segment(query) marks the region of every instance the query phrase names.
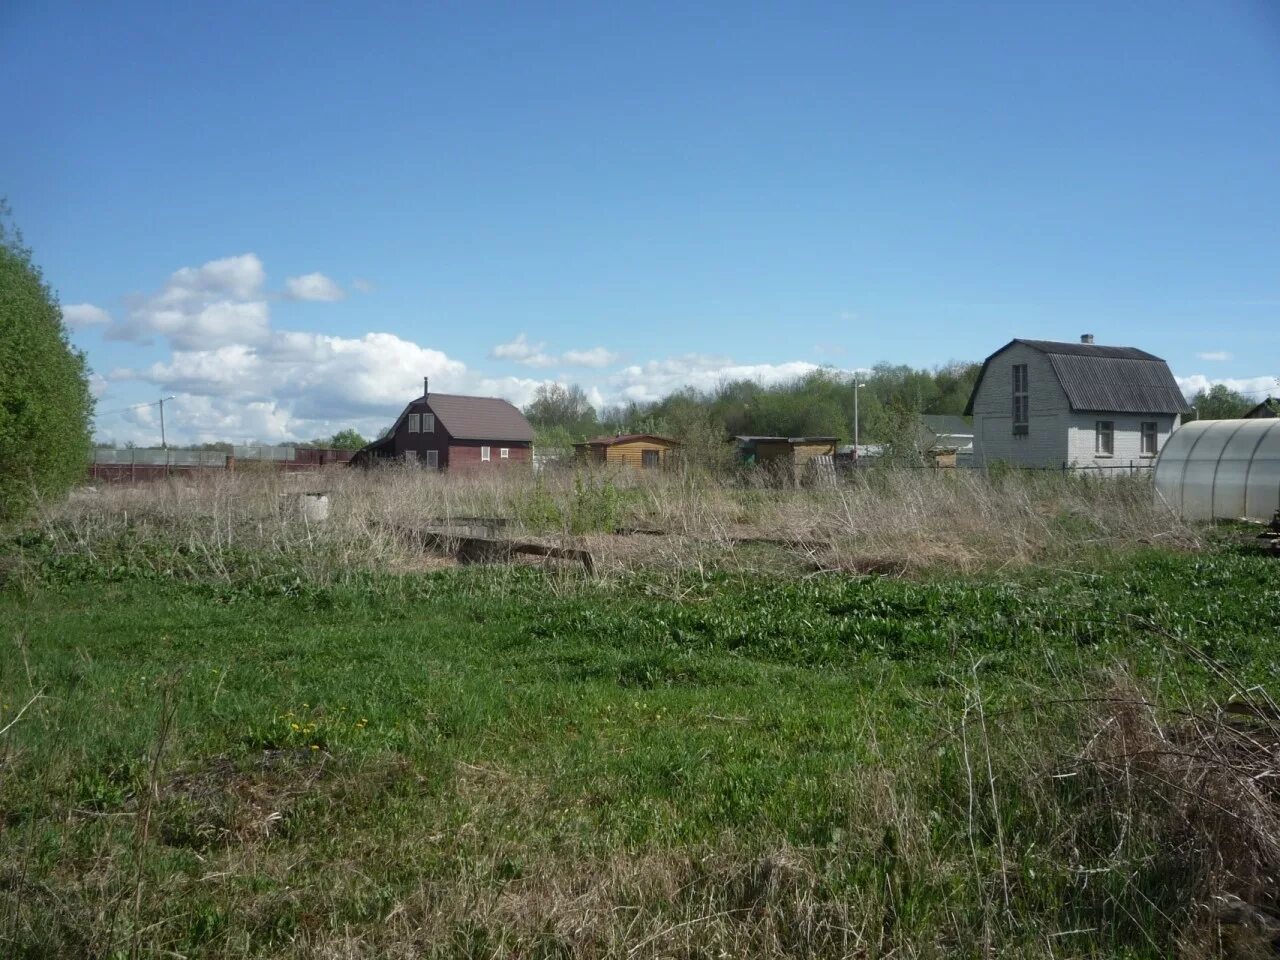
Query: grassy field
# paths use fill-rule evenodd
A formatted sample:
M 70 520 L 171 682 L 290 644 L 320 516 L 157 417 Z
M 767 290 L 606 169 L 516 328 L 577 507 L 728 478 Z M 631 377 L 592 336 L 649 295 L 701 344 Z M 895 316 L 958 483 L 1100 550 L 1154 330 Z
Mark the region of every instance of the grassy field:
M 595 531 L 570 529 L 578 486 L 491 491 L 490 512 L 521 517 L 522 530 L 592 544 L 605 525 L 687 519 L 682 537 L 620 558 L 594 579 L 560 566 L 465 567 L 413 558 L 375 532 L 379 507 L 337 512 L 322 531 L 213 495 L 184 513 L 182 488 L 64 504 L 10 540 L 0 614 L 0 955 L 23 957 L 627 957 L 1240 956 L 1271 941 L 1278 830 L 1270 784 L 1280 729 L 1271 700 L 1280 652 L 1280 572 L 1273 561 L 1225 539 L 1146 520 L 1134 490 L 1063 486 L 1007 490 L 1015 532 L 932 553 L 930 564 L 906 563 L 906 549 L 937 536 L 929 492 L 886 477 L 874 511 L 867 492 L 716 491 L 699 510 L 670 491 L 620 489 Z M 836 497 L 846 499 L 845 524 L 790 549 L 725 538 L 729 525 L 777 528 L 781 517 L 831 518 Z M 411 487 L 420 516 L 478 511 L 477 491 Z M 868 533 L 898 500 L 900 554 Z M 1001 492 L 955 491 L 955 510 L 994 509 Z M 891 557 L 895 576 L 850 573 Z

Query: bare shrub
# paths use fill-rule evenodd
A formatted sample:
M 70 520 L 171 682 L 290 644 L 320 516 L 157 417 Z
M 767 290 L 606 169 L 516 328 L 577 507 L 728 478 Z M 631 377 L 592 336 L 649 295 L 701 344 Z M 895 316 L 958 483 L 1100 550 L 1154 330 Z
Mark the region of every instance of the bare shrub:
M 969 471 L 938 471 L 885 468 L 863 472 L 840 484 L 816 489 L 779 489 L 763 475 L 716 475 L 688 465 L 669 472 L 555 470 L 441 474 L 401 466 L 367 471 L 333 468 L 310 474 L 213 474 L 195 479 L 82 490 L 40 512 L 42 530 L 57 549 L 94 556 L 118 549 L 123 537 L 138 546 L 138 559 L 228 579 L 258 564 L 261 574 L 282 558 L 299 571 L 324 580 L 367 569 L 408 570 L 432 565 L 419 544 L 405 539 L 404 528 L 480 528 L 483 533 L 582 546 L 589 541 L 603 571 L 653 567 L 672 570 L 741 565 L 733 557 L 742 546 L 772 545 L 786 552 L 794 568 L 903 573 L 938 567 L 970 571 L 1068 558 L 1082 550 L 1129 547 L 1155 542 L 1189 548 L 1197 545 L 1196 533 L 1155 503 L 1146 479 L 1089 479 L 1016 473 L 1000 477 Z M 328 521 L 312 523 L 299 508 L 300 493 L 323 490 L 331 501 Z

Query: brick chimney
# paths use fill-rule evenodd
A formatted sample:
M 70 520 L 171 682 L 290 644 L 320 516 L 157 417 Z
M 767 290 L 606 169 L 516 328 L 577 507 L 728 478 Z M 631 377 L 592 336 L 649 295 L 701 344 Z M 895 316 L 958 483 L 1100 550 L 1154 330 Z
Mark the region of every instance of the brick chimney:
M 423 382 L 423 395 L 424 399 L 429 397 L 429 378 L 424 375 Z
M 1094 335 L 1090 333 L 1080 335 L 1080 342 L 1083 344 L 1094 344 Z

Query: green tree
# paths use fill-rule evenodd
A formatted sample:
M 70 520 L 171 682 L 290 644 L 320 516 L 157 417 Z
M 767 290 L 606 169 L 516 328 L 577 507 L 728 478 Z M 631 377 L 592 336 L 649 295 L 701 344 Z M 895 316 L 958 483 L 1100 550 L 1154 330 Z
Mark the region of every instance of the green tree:
M 349 428 L 338 432 L 328 439 L 326 444 L 329 448 L 343 450 L 358 450 L 365 446 L 368 442 L 359 431 Z
M 1247 397 L 1221 384 L 1213 385 L 1208 391 L 1200 390 L 1193 398 L 1191 402 L 1196 411 L 1190 416 L 1194 419 L 1233 419 L 1241 417 L 1254 405 Z
M 91 450 L 91 423 L 93 407 L 84 355 L 69 343 L 58 300 L 43 278 L 19 232 L 8 225 L 9 207 L 0 201 L 0 516 L 11 519 L 25 512 L 37 496 L 59 496 L 84 477 Z
M 547 431 L 553 428 L 562 428 L 572 439 L 582 439 L 598 431 L 599 427 L 594 409 L 580 385 L 541 384 L 536 391 L 533 400 L 523 411 L 536 431 Z

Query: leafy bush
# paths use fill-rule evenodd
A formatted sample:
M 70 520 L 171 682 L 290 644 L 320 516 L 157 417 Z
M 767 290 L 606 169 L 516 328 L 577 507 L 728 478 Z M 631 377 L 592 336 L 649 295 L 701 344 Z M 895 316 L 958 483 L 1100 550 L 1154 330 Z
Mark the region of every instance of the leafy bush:
M 56 297 L 42 278 L 19 234 L 5 227 L 6 206 L 0 203 L 0 518 L 17 517 L 28 509 L 36 496 L 59 496 L 84 476 L 91 446 L 90 423 L 92 404 L 84 355 L 70 345 Z

